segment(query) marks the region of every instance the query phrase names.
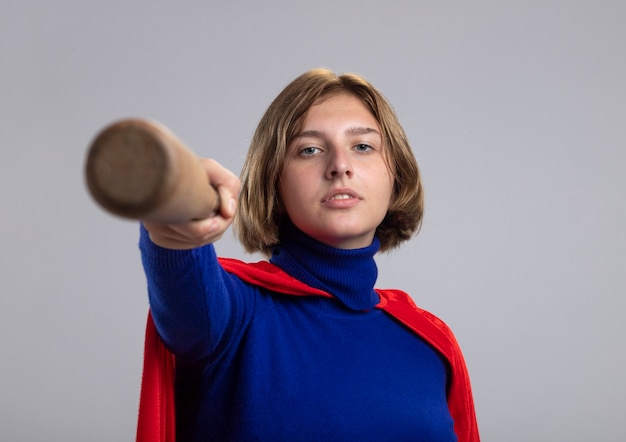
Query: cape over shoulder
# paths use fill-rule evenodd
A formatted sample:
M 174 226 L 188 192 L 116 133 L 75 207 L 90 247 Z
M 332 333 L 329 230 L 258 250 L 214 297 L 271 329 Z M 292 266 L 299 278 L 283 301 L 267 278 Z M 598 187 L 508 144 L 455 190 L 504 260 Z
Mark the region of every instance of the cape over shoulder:
M 459 442 L 480 442 L 469 376 L 460 348 L 452 332 L 446 324 L 434 315 L 416 306 L 410 296 L 401 290 L 389 289 L 375 289 L 381 300 L 376 307 L 388 313 L 434 347 L 448 361 L 451 371 L 450 388 L 448 394 L 448 406 L 454 422 L 454 429 Z M 142 382 L 137 433 L 137 442 L 173 442 L 175 438 L 174 374 L 175 358 L 165 347 L 158 336 L 150 312 L 147 322 Z M 316 296 L 333 297 L 333 295 L 309 286 L 285 273 L 282 269 L 266 261 L 251 263 L 229 258 L 218 258 L 221 265 L 227 272 L 235 275 L 244 281 L 283 294 L 298 296 Z

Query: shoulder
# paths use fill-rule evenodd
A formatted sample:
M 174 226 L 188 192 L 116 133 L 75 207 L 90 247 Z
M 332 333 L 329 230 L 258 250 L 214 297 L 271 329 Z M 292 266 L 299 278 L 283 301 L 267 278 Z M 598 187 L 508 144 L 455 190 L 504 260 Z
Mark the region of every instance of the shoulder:
M 245 282 L 257 286 L 269 289 L 278 293 L 298 296 L 311 295 L 315 295 L 327 297 L 333 297 L 328 293 L 323 291 L 309 286 L 288 274 L 277 266 L 267 261 L 262 261 L 250 263 L 230 258 L 223 258 L 219 257 L 219 262 L 225 271 L 235 275 Z
M 444 321 L 432 313 L 417 306 L 413 299 L 404 291 L 395 289 L 375 289 L 380 296 L 381 302 L 378 307 L 384 310 L 391 310 L 396 311 L 401 310 L 405 311 L 407 315 L 416 315 L 423 318 L 436 327 L 447 332 L 451 330 Z
M 237 259 L 220 257 L 218 259 L 220 264 L 227 272 L 235 274 L 260 273 L 271 274 L 278 273 L 282 270 L 275 266 L 266 261 L 261 261 L 253 263 L 245 262 Z
M 441 319 L 432 313 L 417 306 L 411 297 L 404 291 L 393 289 L 378 289 L 376 290 L 380 297 L 380 302 L 377 308 L 385 311 L 428 342 L 447 357 L 451 361 L 457 358 L 460 353 L 459 347 L 455 337 L 450 327 Z

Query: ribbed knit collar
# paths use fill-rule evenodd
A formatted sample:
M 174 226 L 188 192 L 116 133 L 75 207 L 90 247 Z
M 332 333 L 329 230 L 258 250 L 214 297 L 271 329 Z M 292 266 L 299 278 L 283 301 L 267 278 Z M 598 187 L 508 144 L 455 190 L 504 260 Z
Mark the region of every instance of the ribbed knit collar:
M 273 251 L 270 261 L 292 276 L 311 286 L 331 293 L 348 308 L 355 311 L 362 311 L 371 309 L 379 302 L 379 298 L 374 288 L 378 273 L 374 257 L 380 247 L 379 239 L 375 238 L 371 245 L 363 248 L 346 250 L 330 247 L 306 235 L 290 223 L 286 223 L 281 232 L 280 243 Z

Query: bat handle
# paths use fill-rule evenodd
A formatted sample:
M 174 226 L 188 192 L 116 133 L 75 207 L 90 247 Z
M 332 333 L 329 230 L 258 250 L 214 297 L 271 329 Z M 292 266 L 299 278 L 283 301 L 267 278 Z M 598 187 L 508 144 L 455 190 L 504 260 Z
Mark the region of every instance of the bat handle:
M 103 129 L 95 138 L 89 147 L 85 168 L 86 183 L 91 194 L 99 205 L 112 214 L 126 218 L 163 223 L 177 223 L 210 217 L 219 210 L 220 201 L 217 192 L 210 184 L 205 170 L 198 157 L 166 127 L 153 121 L 141 119 L 124 119 L 116 122 Z

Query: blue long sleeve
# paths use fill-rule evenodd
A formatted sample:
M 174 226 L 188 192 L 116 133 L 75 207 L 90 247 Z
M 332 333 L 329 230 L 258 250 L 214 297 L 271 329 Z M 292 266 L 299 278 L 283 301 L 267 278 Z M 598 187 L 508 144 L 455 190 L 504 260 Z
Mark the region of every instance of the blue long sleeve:
M 148 285 L 150 304 L 159 334 L 176 357 L 177 441 L 241 441 L 245 440 L 288 441 L 386 441 L 391 440 L 456 441 L 447 404 L 448 367 L 442 357 L 426 342 L 375 306 L 378 299 L 373 287 L 378 273 L 373 258 L 378 249 L 377 240 L 368 248 L 348 251 L 333 249 L 321 244 L 292 228 L 284 233 L 270 261 L 291 275 L 310 285 L 332 293 L 336 298 L 282 295 L 261 287 L 249 285 L 224 271 L 219 264 L 212 245 L 186 252 L 167 250 L 153 244 L 142 229 L 140 244 Z
M 194 361 L 211 356 L 222 346 L 229 346 L 228 340 L 240 333 L 239 329 L 246 321 L 246 316 L 250 316 L 253 310 L 254 297 L 249 294 L 255 290 L 225 272 L 218 263 L 214 248 L 210 245 L 192 250 L 173 250 L 162 248 L 151 241 L 146 230 L 141 226 L 140 241 L 140 248 L 147 281 L 150 306 L 156 327 L 163 341 L 171 352 L 183 360 Z

